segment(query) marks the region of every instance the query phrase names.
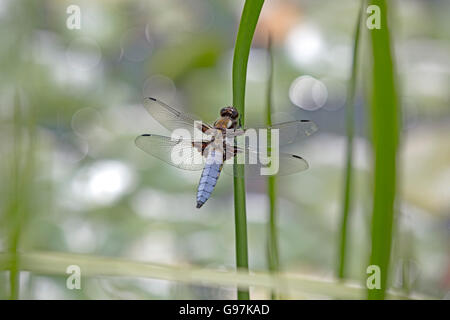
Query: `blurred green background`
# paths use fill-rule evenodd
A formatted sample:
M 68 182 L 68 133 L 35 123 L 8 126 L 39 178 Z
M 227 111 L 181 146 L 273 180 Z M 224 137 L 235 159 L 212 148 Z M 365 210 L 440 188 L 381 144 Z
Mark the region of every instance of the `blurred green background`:
M 243 4 L 242 0 L 48 1 L 0 0 L 0 230 L 0 251 L 16 250 L 20 252 L 49 251 L 113 257 L 174 266 L 190 265 L 220 270 L 233 270 L 235 264 L 233 198 L 232 178 L 223 173 L 210 200 L 199 210 L 195 208 L 195 193 L 200 174 L 179 170 L 145 154 L 134 145 L 134 138 L 143 133 L 168 134 L 147 113 L 141 103 L 144 96 L 154 96 L 175 107 L 201 116 L 204 121 L 214 122 L 221 107 L 231 104 L 231 69 L 233 48 Z M 289 146 L 287 150 L 307 159 L 311 168 L 303 173 L 279 179 L 279 230 L 280 258 L 283 271 L 326 278 L 334 277 L 337 255 L 338 231 L 344 173 L 346 87 L 350 72 L 353 32 L 360 2 L 355 0 L 332 1 L 270 0 L 264 5 L 253 43 L 248 65 L 246 119 L 248 125 L 264 123 L 265 90 L 267 78 L 267 29 L 272 32 L 274 57 L 274 120 L 313 119 L 321 129 L 314 135 Z M 399 78 L 403 125 L 399 164 L 399 200 L 391 264 L 390 286 L 440 298 L 450 297 L 450 76 L 450 2 L 443 0 L 391 0 L 393 43 Z M 65 275 L 53 276 L 24 271 L 20 273 L 19 299 L 204 299 L 235 298 L 235 289 L 129 277 L 83 277 L 82 290 L 67 290 Z M 365 94 L 365 77 L 361 75 L 356 98 L 355 183 L 348 252 L 348 278 L 364 284 L 370 249 L 371 182 L 372 168 Z M 265 184 L 249 182 L 247 186 L 247 202 L 250 270 L 267 270 L 266 253 L 268 203 Z M 81 8 L 81 30 L 71 30 L 66 27 L 67 7 L 73 3 Z M 0 273 L 0 299 L 10 297 L 9 271 Z M 252 287 L 252 298 L 268 298 L 269 291 Z M 364 44 L 360 53 L 362 62 L 369 53 Z

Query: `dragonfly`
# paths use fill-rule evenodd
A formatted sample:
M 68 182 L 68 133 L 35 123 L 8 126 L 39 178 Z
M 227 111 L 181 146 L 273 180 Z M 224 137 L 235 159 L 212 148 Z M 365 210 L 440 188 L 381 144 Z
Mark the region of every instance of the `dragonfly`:
M 263 168 L 268 168 L 270 157 L 277 155 L 278 169 L 275 174 L 280 176 L 292 174 L 306 170 L 309 166 L 305 159 L 297 155 L 279 152 L 271 154 L 271 147 L 265 148 L 260 148 L 244 143 L 239 144 L 235 143 L 238 137 L 245 137 L 251 128 L 245 128 L 241 126 L 240 114 L 236 108 L 232 106 L 223 107 L 220 111 L 220 117 L 211 125 L 202 121 L 198 117 L 176 109 L 153 97 L 146 97 L 143 105 L 153 118 L 172 133 L 171 137 L 152 134 L 142 134 L 135 139 L 136 146 L 145 152 L 167 163 L 180 169 L 194 171 L 202 171 L 197 190 L 196 207 L 200 209 L 211 196 L 222 171 L 235 176 L 247 178 L 260 178 L 265 176 L 261 174 Z M 285 145 L 293 142 L 301 136 L 306 137 L 318 130 L 315 123 L 309 120 L 295 120 L 275 124 L 264 128 L 270 132 L 277 130 L 279 145 Z M 244 157 L 242 163 L 244 170 L 236 170 L 233 166 L 239 156 Z M 246 163 L 245 159 L 253 157 L 260 160 Z

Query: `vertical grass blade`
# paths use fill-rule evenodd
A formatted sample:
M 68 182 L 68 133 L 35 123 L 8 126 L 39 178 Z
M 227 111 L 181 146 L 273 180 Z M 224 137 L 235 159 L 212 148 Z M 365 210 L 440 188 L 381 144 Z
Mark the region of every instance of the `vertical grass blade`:
M 396 190 L 396 162 L 399 137 L 399 108 L 395 82 L 395 68 L 391 49 L 390 36 L 388 25 L 388 8 L 385 0 L 371 0 L 368 4 L 377 6 L 380 10 L 381 28 L 369 30 L 373 60 L 371 73 L 372 77 L 372 83 L 370 109 L 374 164 L 374 183 L 373 210 L 371 232 L 372 246 L 371 250 L 370 265 L 376 265 L 381 269 L 380 289 L 368 289 L 368 299 L 384 299 L 388 276 L 389 264 L 391 252 Z
M 337 274 L 338 278 L 344 278 L 346 269 L 347 238 L 349 217 L 351 208 L 352 196 L 353 147 L 354 127 L 354 117 L 355 107 L 354 109 L 358 63 L 358 51 L 360 39 L 361 17 L 364 13 L 363 10 L 365 1 L 362 0 L 360 12 L 359 11 L 355 28 L 353 50 L 351 74 L 348 85 L 346 112 L 346 129 L 347 133 L 346 152 L 346 162 L 344 186 L 344 193 L 343 197 L 340 227 L 340 237 L 338 250 L 339 254 L 337 269 Z
M 9 227 L 8 240 L 8 251 L 12 258 L 9 268 L 10 299 L 14 300 L 19 298 L 20 266 L 20 261 L 19 257 L 21 237 L 27 221 L 30 209 L 30 202 L 31 186 L 33 182 L 34 158 L 35 146 L 34 142 L 35 138 L 34 125 L 33 118 L 28 114 L 26 117 L 22 109 L 20 92 L 17 88 L 14 98 L 14 103 L 13 126 L 12 131 L 14 140 L 12 146 L 11 156 L 9 160 L 10 173 L 8 197 L 5 216 Z M 24 136 L 27 135 L 28 139 Z
M 247 66 L 252 39 L 264 0 L 246 0 L 241 18 L 234 51 L 232 75 L 233 105 L 240 113 L 241 126 L 245 124 L 245 94 Z M 239 176 L 235 175 L 234 180 L 235 229 L 236 245 L 236 264 L 239 269 L 248 269 L 248 251 L 247 230 L 246 207 L 245 182 L 245 178 L 243 178 L 244 167 L 235 163 L 234 168 Z M 248 290 L 238 290 L 238 300 L 245 300 L 249 299 L 249 294 Z
M 22 92 L 18 86 L 14 90 L 13 113 L 11 132 L 13 139 L 10 154 L 6 155 L 3 160 L 8 164 L 4 167 L 10 171 L 4 175 L 8 177 L 8 189 L 6 195 L 4 207 L 5 212 L 4 216 L 5 222 L 8 227 L 7 232 L 7 251 L 11 258 L 9 265 L 8 263 L 9 275 L 9 299 L 15 300 L 20 298 L 20 262 L 21 241 L 25 233 L 33 204 L 32 198 L 35 173 L 36 135 L 33 114 L 30 107 L 27 111 L 23 105 L 23 97 Z M 36 211 L 36 206 L 32 208 Z
M 268 236 L 267 250 L 268 268 L 270 273 L 275 273 L 279 272 L 279 253 L 278 246 L 277 223 L 277 204 L 276 200 L 277 196 L 276 189 L 277 191 L 277 185 L 276 176 L 268 176 L 267 181 L 267 190 L 269 202 Z M 266 96 L 266 123 L 269 128 L 272 124 L 272 101 L 273 79 L 273 57 L 271 39 L 269 35 L 268 50 L 269 61 L 268 66 L 268 78 Z M 269 129 L 268 134 L 268 146 L 271 146 L 271 134 Z M 271 294 L 272 299 L 276 299 L 276 294 L 273 290 Z M 270 155 L 270 150 L 268 147 L 268 155 Z

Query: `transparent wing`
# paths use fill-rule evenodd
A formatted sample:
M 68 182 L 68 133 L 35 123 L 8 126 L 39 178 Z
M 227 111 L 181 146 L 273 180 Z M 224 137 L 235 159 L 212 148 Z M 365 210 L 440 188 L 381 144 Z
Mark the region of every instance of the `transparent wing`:
M 317 126 L 313 121 L 307 120 L 295 120 L 297 121 L 292 121 L 275 124 L 268 128 L 272 129 L 278 129 L 279 131 L 280 145 L 285 145 L 293 142 L 297 139 L 306 137 L 311 135 L 318 130 Z
M 183 139 L 173 140 L 171 138 L 163 136 L 146 134 L 137 137 L 135 143 L 138 147 L 147 153 L 169 164 L 181 169 L 195 171 L 203 169 L 205 160 L 201 152 L 201 148 L 202 142 L 195 142 L 192 140 Z
M 144 98 L 144 106 L 151 116 L 167 129 L 172 132 L 177 129 L 183 129 L 188 130 L 189 133 L 193 138 L 195 130 L 199 130 L 204 133 L 213 127 L 207 124 L 202 122 L 202 125 L 195 126 L 195 122 L 199 122 L 201 121 L 198 117 L 190 115 L 184 112 L 179 111 L 162 102 L 157 99 L 150 97 Z
M 281 176 L 293 174 L 303 171 L 309 168 L 307 161 L 301 157 L 296 155 L 285 153 L 272 154 L 269 157 L 266 152 L 259 152 L 246 148 L 245 153 L 243 148 L 236 147 L 238 152 L 236 156 L 238 163 L 244 163 L 244 175 L 239 171 L 234 172 L 233 165 L 233 158 L 226 161 L 224 165 L 223 171 L 230 175 L 255 179 L 260 179 L 272 175 Z
M 257 131 L 261 129 L 277 129 L 279 132 L 279 145 L 281 146 L 286 145 L 293 142 L 297 139 L 300 139 L 309 136 L 318 130 L 317 125 L 313 121 L 307 120 L 294 120 L 296 121 L 291 121 L 275 124 L 269 127 L 264 127 L 254 128 Z M 230 137 L 242 135 L 248 130 L 253 128 L 244 128 L 246 129 L 237 129 L 234 131 L 227 132 L 227 136 L 231 136 Z

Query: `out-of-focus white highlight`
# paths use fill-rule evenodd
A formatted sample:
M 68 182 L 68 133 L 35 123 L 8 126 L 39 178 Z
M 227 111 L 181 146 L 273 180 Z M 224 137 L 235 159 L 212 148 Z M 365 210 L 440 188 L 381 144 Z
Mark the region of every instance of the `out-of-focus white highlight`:
M 110 204 L 119 199 L 119 197 L 127 191 L 134 183 L 135 177 L 132 171 L 128 166 L 121 162 L 107 160 L 109 161 L 100 161 L 87 168 L 82 169 L 76 176 L 72 185 L 74 193 L 80 197 L 83 200 L 97 204 Z
M 286 47 L 287 53 L 289 57 L 297 66 L 301 67 L 305 67 L 312 63 L 318 59 L 323 48 L 323 41 L 320 32 L 316 28 L 311 25 L 307 25 L 301 24 L 293 28 L 289 33 L 286 39 Z
M 301 108 L 305 110 L 312 111 L 316 110 L 322 107 L 327 101 L 328 93 L 326 86 L 320 81 L 310 76 L 302 76 L 295 79 L 292 83 L 289 90 L 289 97 L 292 103 Z

